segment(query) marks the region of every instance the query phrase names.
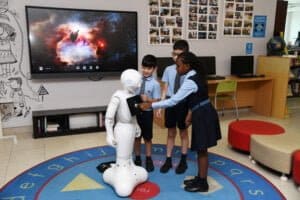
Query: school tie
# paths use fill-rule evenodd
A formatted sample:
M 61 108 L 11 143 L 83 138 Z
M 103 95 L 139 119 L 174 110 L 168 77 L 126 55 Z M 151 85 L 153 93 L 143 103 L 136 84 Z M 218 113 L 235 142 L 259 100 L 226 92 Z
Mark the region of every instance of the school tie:
M 142 84 L 141 85 L 140 94 L 144 94 L 145 92 L 145 87 L 146 79 L 147 78 L 143 77 Z
M 174 83 L 174 94 L 177 92 L 180 87 L 180 76 L 177 72 L 176 75 Z

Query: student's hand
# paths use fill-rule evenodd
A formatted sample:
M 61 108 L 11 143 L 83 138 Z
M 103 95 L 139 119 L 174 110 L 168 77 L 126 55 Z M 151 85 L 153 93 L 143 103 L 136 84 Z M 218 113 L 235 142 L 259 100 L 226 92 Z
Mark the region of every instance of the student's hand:
M 140 109 L 144 111 L 150 108 L 151 108 L 152 103 L 140 103 L 139 106 Z
M 186 119 L 185 122 L 186 127 L 188 128 L 191 124 L 191 120 L 190 119 Z
M 162 109 L 158 109 L 158 111 L 157 109 L 155 113 L 157 118 L 162 118 Z
M 143 94 L 140 95 L 143 102 L 147 102 L 148 100 L 148 99 L 147 95 Z

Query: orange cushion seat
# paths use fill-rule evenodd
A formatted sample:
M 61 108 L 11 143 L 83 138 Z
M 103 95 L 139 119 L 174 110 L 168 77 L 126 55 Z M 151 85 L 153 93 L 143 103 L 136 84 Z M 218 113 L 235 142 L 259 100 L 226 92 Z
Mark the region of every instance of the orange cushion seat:
M 232 147 L 249 153 L 250 151 L 250 139 L 252 134 L 264 135 L 268 135 L 281 134 L 285 132 L 284 128 L 276 124 L 268 122 L 256 120 L 241 120 L 237 121 L 234 121 L 229 124 L 228 133 L 228 142 Z

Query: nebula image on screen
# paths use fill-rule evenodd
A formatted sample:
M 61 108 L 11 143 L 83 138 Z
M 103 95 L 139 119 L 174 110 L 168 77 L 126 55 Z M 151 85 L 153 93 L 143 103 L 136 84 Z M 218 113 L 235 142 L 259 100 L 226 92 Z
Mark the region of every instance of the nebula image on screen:
M 91 72 L 95 71 L 104 72 L 121 72 L 129 68 L 137 69 L 137 27 L 136 12 L 105 11 L 74 9 L 45 8 L 41 7 L 26 7 L 28 34 L 29 48 L 31 67 L 31 73 L 80 72 Z

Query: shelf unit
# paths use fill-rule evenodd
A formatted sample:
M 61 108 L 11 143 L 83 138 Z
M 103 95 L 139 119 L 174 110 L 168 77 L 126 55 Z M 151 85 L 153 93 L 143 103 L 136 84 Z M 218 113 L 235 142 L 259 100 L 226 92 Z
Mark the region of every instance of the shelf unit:
M 105 131 L 104 120 L 106 110 L 106 106 L 101 106 L 97 107 L 73 108 L 64 109 L 42 110 L 32 111 L 33 129 L 33 138 L 39 138 L 56 136 L 60 136 L 72 134 L 86 133 L 90 132 Z
M 264 74 L 269 77 L 271 77 L 274 79 L 274 83 L 272 101 L 271 108 L 272 106 L 272 111 L 271 116 L 273 117 L 280 118 L 284 118 L 288 116 L 287 108 L 286 103 L 288 91 L 288 86 L 290 71 L 291 61 L 291 57 L 269 56 L 258 56 L 257 61 L 257 68 L 256 70 L 257 74 Z

